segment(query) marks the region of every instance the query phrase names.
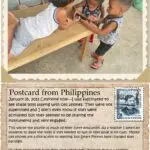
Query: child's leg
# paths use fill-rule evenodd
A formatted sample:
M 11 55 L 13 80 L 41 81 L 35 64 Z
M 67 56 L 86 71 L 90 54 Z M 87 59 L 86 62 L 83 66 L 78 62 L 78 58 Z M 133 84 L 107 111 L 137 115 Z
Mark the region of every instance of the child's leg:
M 96 59 L 99 61 L 104 59 L 104 57 L 102 57 L 106 54 L 105 53 L 114 45 L 106 44 L 101 41 L 98 47 L 93 55 L 95 58 Z
M 92 57 L 96 60 L 94 61 L 98 61 L 97 62 L 104 59 L 103 56 L 104 55 L 99 55 L 94 52 L 93 54 L 92 52 Z
M 8 25 L 13 24 L 17 24 L 18 22 L 17 18 L 15 17 L 13 13 L 9 12 L 8 13 Z
M 93 43 L 94 39 L 94 34 L 91 34 L 90 39 L 89 37 L 89 42 L 92 43 Z
M 94 38 L 94 34 L 90 34 L 92 35 L 89 37 L 89 42 L 92 43 L 93 43 Z M 81 38 L 78 42 L 82 45 L 82 43 L 84 39 L 84 37 L 82 40 Z
M 92 63 L 91 67 L 95 69 L 98 69 L 101 65 L 102 63 L 103 65 L 104 59 L 104 54 L 113 46 L 111 45 L 106 44 L 104 43 L 102 41 L 96 50 L 95 53 L 92 54 L 92 55 L 95 59 L 96 60 Z
M 15 56 L 10 52 L 8 55 L 8 59 L 10 59 Z
M 8 54 L 10 52 L 12 45 L 13 36 L 15 28 L 15 25 L 14 24 L 10 24 L 8 27 Z
M 12 44 L 13 37 L 14 31 L 18 24 L 19 23 L 16 18 L 13 14 L 9 12 L 8 15 L 8 54 L 10 52 Z

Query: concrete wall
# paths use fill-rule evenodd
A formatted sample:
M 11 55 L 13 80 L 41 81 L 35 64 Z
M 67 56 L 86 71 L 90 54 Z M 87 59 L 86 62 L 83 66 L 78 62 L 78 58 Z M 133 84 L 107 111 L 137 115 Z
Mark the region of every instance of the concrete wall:
M 29 6 L 32 6 L 40 4 L 42 1 L 43 0 L 20 0 L 21 5 L 22 4 L 25 4 Z M 8 9 L 11 10 L 16 9 L 16 8 L 19 4 L 19 0 L 8 0 Z

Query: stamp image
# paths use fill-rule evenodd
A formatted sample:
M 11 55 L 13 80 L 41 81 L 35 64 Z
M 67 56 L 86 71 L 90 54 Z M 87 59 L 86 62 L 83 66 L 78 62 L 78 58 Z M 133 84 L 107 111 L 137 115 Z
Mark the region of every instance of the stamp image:
M 131 121 L 142 121 L 143 119 L 143 100 L 144 102 L 143 95 L 143 88 L 139 88 L 141 87 L 137 88 L 116 88 L 115 91 L 115 120 L 118 121 L 124 121 L 122 120 Z

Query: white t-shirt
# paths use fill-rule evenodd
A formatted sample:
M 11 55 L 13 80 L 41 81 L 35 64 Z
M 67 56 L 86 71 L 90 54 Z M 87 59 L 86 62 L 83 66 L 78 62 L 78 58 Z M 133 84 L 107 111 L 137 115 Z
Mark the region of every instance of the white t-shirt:
M 33 17 L 28 17 L 23 19 L 23 23 L 24 22 L 26 27 L 28 31 L 32 36 L 34 40 L 45 37 L 50 35 L 58 28 L 58 24 L 55 18 L 55 14 L 57 10 L 57 7 L 56 7 L 51 3 L 46 9 L 35 16 Z

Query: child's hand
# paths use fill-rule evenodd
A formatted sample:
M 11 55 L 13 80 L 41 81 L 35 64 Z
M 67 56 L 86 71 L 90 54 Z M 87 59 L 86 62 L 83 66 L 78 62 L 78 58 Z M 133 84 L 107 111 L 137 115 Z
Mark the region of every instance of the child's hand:
M 95 16 L 91 15 L 88 17 L 89 20 L 93 22 L 97 22 L 98 20 Z
M 76 16 L 78 17 L 74 17 L 73 20 L 75 22 L 79 22 L 81 18 L 79 17 L 81 16 Z
M 98 34 L 99 32 L 99 28 L 93 23 L 86 20 L 81 19 L 81 21 L 83 24 L 84 25 L 89 29 L 95 33 Z
M 73 21 L 76 22 L 80 21 L 80 19 L 81 19 L 79 15 L 76 15 L 80 13 L 77 12 L 74 14 Z
M 76 14 L 81 14 L 81 10 L 80 12 L 77 8 L 77 10 L 75 10 L 73 17 L 73 19 L 78 18 L 76 17 L 80 17 Z
M 81 22 L 87 27 L 91 26 L 89 25 L 92 24 L 92 23 L 87 20 L 85 20 L 81 19 Z

